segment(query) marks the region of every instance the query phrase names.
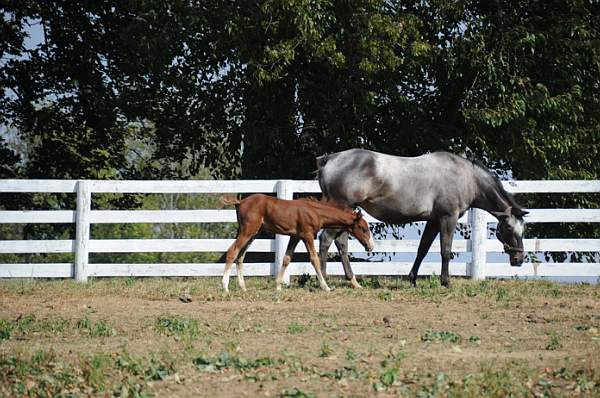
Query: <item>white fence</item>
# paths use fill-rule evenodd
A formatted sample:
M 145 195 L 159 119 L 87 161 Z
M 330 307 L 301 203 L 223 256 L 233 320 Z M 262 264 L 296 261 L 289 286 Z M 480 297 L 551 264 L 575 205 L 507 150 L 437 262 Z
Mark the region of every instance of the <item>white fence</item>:
M 13 264 L 0 264 L 0 277 L 46 277 L 75 278 L 83 283 L 88 277 L 121 276 L 222 276 L 223 263 L 148 264 L 89 263 L 89 253 L 160 252 L 225 252 L 233 239 L 90 239 L 90 225 L 104 223 L 213 223 L 236 222 L 235 210 L 91 210 L 92 193 L 276 193 L 279 198 L 291 199 L 294 193 L 311 193 L 320 192 L 317 181 L 279 180 L 258 180 L 214 181 L 208 180 L 176 181 L 20 180 L 0 180 L 0 193 L 73 193 L 77 195 L 77 210 L 9 211 L 0 211 L 0 224 L 55 223 L 76 223 L 76 240 L 0 240 L 0 253 L 75 253 L 75 263 Z M 489 276 L 563 276 L 596 277 L 600 276 L 600 263 L 526 263 L 520 268 L 508 266 L 508 256 L 503 263 L 486 263 L 487 252 L 502 252 L 502 245 L 495 239 L 487 239 L 487 223 L 496 222 L 495 218 L 483 211 L 475 209 L 460 219 L 460 223 L 471 223 L 472 240 L 454 240 L 453 251 L 461 253 L 461 258 L 467 258 L 466 262 L 451 261 L 450 273 L 480 279 Z M 504 181 L 505 188 L 512 193 L 600 193 L 600 180 L 588 181 Z M 588 239 L 524 239 L 525 250 L 531 252 L 571 252 L 575 251 L 600 252 L 600 239 L 595 236 Z M 600 209 L 529 209 L 528 223 L 577 222 L 600 223 Z M 244 274 L 259 276 L 275 274 L 284 254 L 288 237 L 277 235 L 275 239 L 256 239 L 248 250 L 254 252 L 275 252 L 275 263 L 247 263 Z M 354 262 L 353 269 L 357 275 L 399 275 L 409 273 L 412 262 Z M 418 240 L 377 240 L 374 252 L 401 253 L 415 253 L 418 246 Z M 288 274 L 314 273 L 309 263 L 292 262 Z M 420 274 L 440 273 L 440 262 L 427 262 L 422 264 Z M 343 275 L 341 263 L 328 264 L 328 274 Z M 350 241 L 349 250 L 354 253 L 365 251 L 357 241 Z M 435 242 L 430 251 L 439 251 L 439 244 Z M 379 222 L 371 217 L 368 222 Z M 298 251 L 306 250 L 300 245 Z

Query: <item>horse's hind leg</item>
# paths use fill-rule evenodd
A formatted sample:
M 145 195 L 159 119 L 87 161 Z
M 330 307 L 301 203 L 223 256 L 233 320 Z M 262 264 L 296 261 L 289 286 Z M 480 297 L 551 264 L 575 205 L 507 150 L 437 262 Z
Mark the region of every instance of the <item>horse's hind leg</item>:
M 281 291 L 281 288 L 286 270 L 290 262 L 295 249 L 299 241 L 299 238 L 295 236 L 291 236 L 280 268 L 276 280 L 276 289 Z
M 238 255 L 241 251 L 252 238 L 256 232 L 251 232 L 242 228 L 235 241 L 229 248 L 226 255 L 226 263 L 222 280 L 223 289 L 227 292 L 229 291 L 228 287 L 229 283 L 230 272 L 234 262 L 237 259 Z
M 340 255 L 343 266 L 346 279 L 350 282 L 351 286 L 356 289 L 363 288 L 357 281 L 350 264 L 348 253 L 348 232 L 342 232 L 336 237 L 335 242 L 337 248 Z
M 419 268 L 425 256 L 428 252 L 440 229 L 437 221 L 427 221 L 423 234 L 421 238 L 414 263 L 408 276 L 408 278 L 413 287 L 416 287 L 416 281 L 418 273 Z
M 321 272 L 320 262 L 319 257 L 314 246 L 314 242 L 313 238 L 314 234 L 310 234 L 307 236 L 302 238 L 308 251 L 310 255 L 311 262 L 316 272 L 320 285 L 323 290 L 330 291 L 330 289 L 327 284 Z
M 339 233 L 339 229 L 324 229 L 321 233 L 319 239 L 319 257 L 321 265 L 321 270 L 324 277 L 328 276 L 326 271 L 328 256 L 329 249 L 335 238 Z
M 245 255 L 249 247 L 252 243 L 255 237 L 252 237 L 245 245 L 241 250 L 237 256 L 236 262 L 236 266 L 238 282 L 239 287 L 242 291 L 246 291 L 246 287 L 243 272 L 243 263 Z

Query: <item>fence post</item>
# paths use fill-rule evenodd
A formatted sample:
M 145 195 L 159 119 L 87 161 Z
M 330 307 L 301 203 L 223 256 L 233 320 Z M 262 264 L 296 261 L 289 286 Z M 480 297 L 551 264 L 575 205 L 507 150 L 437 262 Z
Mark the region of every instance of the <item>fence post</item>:
M 273 276 L 277 275 L 280 266 L 283 260 L 289 239 L 288 236 L 277 234 L 275 238 L 275 261 L 270 272 Z M 292 182 L 289 180 L 279 180 L 276 185 L 277 198 L 282 199 L 293 199 L 293 191 Z M 290 279 L 290 274 L 288 270 L 284 278 L 284 283 L 288 286 Z
M 90 227 L 91 205 L 91 197 L 90 182 L 85 180 L 79 180 L 77 183 L 77 196 L 76 219 L 75 261 L 74 270 L 74 276 L 77 282 L 87 283 L 88 275 L 89 247 Z
M 472 258 L 467 271 L 471 278 L 475 280 L 483 280 L 486 276 L 486 262 L 487 253 L 486 249 L 487 237 L 487 231 L 486 212 L 480 209 L 474 208 L 470 210 L 469 216 L 469 220 L 471 227 L 471 233 L 470 246 Z

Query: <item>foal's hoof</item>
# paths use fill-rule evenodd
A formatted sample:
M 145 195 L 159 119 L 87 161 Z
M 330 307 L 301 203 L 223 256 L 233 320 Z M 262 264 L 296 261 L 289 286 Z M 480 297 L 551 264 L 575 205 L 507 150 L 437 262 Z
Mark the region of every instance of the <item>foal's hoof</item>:
M 352 288 L 357 289 L 362 289 L 363 287 L 359 284 L 355 278 L 353 278 L 350 282 Z

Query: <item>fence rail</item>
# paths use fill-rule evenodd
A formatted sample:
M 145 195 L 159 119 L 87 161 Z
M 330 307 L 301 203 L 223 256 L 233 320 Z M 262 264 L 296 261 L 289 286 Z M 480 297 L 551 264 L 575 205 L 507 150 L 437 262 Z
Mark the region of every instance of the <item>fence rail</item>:
M 77 210 L 0 210 L 0 224 L 75 223 L 76 234 L 75 240 L 0 240 L 0 254 L 45 253 L 75 253 L 74 263 L 0 264 L 0 277 L 44 277 L 75 278 L 83 283 L 91 276 L 214 276 L 223 274 L 223 263 L 148 264 L 89 263 L 89 253 L 182 252 L 225 252 L 233 239 L 90 239 L 91 224 L 130 223 L 227 223 L 236 222 L 235 210 L 92 210 L 92 194 L 103 193 L 275 193 L 279 198 L 292 199 L 295 193 L 315 193 L 320 191 L 317 181 L 279 180 L 247 180 L 215 181 L 210 180 L 174 181 L 26 180 L 0 180 L 0 193 L 71 193 L 77 195 Z M 488 239 L 487 224 L 497 221 L 494 217 L 480 209 L 473 209 L 458 221 L 471 227 L 471 240 L 454 240 L 453 251 L 459 252 L 466 261 L 451 262 L 450 273 L 480 279 L 490 276 L 600 276 L 600 263 L 526 263 L 520 268 L 511 267 L 506 263 L 487 262 L 487 253 L 502 252 L 502 246 L 496 239 Z M 510 193 L 600 193 L 600 180 L 584 181 L 504 181 L 504 186 Z M 597 236 L 584 239 L 541 239 L 531 238 L 523 240 L 527 252 L 600 252 L 600 240 Z M 600 223 L 600 209 L 530 209 L 527 223 Z M 274 263 L 248 263 L 244 271 L 249 275 L 263 276 L 275 274 L 284 254 L 288 238 L 277 234 L 275 239 L 256 239 L 248 250 L 252 252 L 275 252 Z M 392 275 L 407 274 L 412 264 L 408 262 L 384 261 L 380 262 L 357 262 L 352 265 L 358 275 Z M 376 240 L 375 252 L 392 253 L 416 253 L 418 240 Z M 313 272 L 309 262 L 291 262 L 287 276 Z M 424 262 L 421 268 L 421 274 L 439 273 L 439 262 Z M 332 262 L 328 267 L 328 274 L 343 274 L 341 263 Z M 350 241 L 349 250 L 354 253 L 365 252 L 357 241 Z M 439 244 L 433 244 L 431 251 L 439 251 Z M 381 222 L 369 216 L 367 220 L 372 223 Z M 304 247 L 298 246 L 298 252 L 305 251 Z

